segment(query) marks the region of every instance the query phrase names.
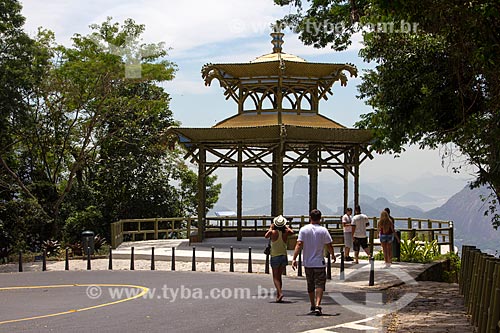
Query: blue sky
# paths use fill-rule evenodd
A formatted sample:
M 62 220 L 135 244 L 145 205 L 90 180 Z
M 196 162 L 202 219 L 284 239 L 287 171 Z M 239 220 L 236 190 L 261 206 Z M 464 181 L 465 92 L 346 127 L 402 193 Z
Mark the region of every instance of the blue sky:
M 275 6 L 272 0 L 202 0 L 180 1 L 150 0 L 137 1 L 125 0 L 91 0 L 83 2 L 70 0 L 21 0 L 26 19 L 25 30 L 33 35 L 39 26 L 55 31 L 58 43 L 70 45 L 70 37 L 75 33 L 85 34 L 89 32 L 89 24 L 102 23 L 108 15 L 120 23 L 128 17 L 147 26 L 143 42 L 165 42 L 171 49 L 168 58 L 180 67 L 175 79 L 164 86 L 172 97 L 171 107 L 175 118 L 186 127 L 208 127 L 236 113 L 236 105 L 233 101 L 224 99 L 223 91 L 214 80 L 212 87 L 205 87 L 199 71 L 205 63 L 238 62 L 247 62 L 261 55 L 272 52 L 269 35 L 271 23 L 292 11 L 292 8 Z M 389 155 L 377 156 L 374 160 L 365 162 L 361 168 L 361 180 L 377 180 L 390 179 L 401 181 L 418 178 L 424 175 L 445 175 L 466 179 L 471 177 L 467 174 L 455 175 L 442 166 L 441 151 L 421 151 L 412 146 L 399 159 Z M 350 79 L 347 87 L 341 87 L 337 82 L 333 88 L 334 95 L 320 105 L 320 113 L 350 128 L 358 120 L 360 115 L 371 110 L 357 97 L 357 85 L 361 82 L 359 77 Z M 340 53 L 325 49 L 317 49 L 303 45 L 293 33 L 286 30 L 284 52 L 294 54 L 312 62 L 354 63 L 358 68 L 359 73 L 372 66 L 363 62 L 357 55 L 361 46 L 359 35 L 350 49 Z M 219 175 L 222 182 L 234 176 L 234 172 L 221 170 Z

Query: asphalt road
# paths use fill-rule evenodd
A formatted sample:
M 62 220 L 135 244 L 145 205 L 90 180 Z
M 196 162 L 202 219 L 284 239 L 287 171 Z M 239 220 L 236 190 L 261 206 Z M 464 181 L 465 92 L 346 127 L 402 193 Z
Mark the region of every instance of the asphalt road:
M 340 324 L 362 320 L 366 317 L 337 304 L 326 294 L 323 300 L 323 316 L 308 315 L 309 302 L 304 278 L 284 277 L 285 303 L 275 303 L 274 289 L 271 276 L 262 274 L 219 273 L 209 272 L 135 271 L 59 271 L 46 272 L 0 274 L 0 332 L 166 332 L 299 332 L 335 326 L 330 332 L 354 332 L 349 328 L 342 328 Z M 357 302 L 363 302 L 366 297 L 365 292 L 353 291 L 344 295 Z M 328 282 L 327 291 L 337 292 L 334 282 Z

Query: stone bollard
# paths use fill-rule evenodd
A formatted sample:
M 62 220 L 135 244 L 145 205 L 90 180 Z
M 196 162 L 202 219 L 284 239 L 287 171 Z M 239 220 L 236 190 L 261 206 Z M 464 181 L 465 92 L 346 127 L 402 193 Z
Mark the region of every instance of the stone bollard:
M 174 271 L 175 271 L 176 267 L 175 269 L 175 247 L 172 247 L 171 263 L 171 270 Z
M 265 274 L 270 274 L 269 265 L 270 267 L 270 255 L 268 254 L 266 254 L 265 269 Z
M 303 276 L 302 261 L 302 248 L 299 252 L 298 259 L 298 276 L 301 277 Z
M 326 276 L 327 280 L 331 280 L 332 279 L 331 270 L 331 258 L 330 253 L 328 253 L 327 262 Z
M 19 272 L 23 272 L 22 251 L 19 251 L 19 255 L 18 257 L 19 261 L 18 265 L 19 263 L 18 270 Z
M 252 250 L 250 246 L 249 248 L 248 265 L 248 273 L 252 273 L 252 258 L 251 254 Z
M 215 250 L 213 246 L 211 248 L 211 271 L 214 272 L 215 272 Z
M 340 260 L 341 258 L 340 267 L 340 274 L 339 279 L 341 280 L 345 280 L 345 271 L 344 252 L 344 248 L 341 249 L 341 253 Z
M 65 251 L 65 270 L 69 270 L 69 248 L 66 248 Z
M 110 246 L 109 251 L 109 257 L 108 270 L 113 270 L 112 259 L 112 249 Z
M 373 257 L 371 257 L 369 258 L 370 266 L 369 283 L 369 286 L 374 286 L 374 263 L 375 261 Z
M 130 270 L 134 270 L 135 269 L 134 260 L 134 247 L 131 247 L 131 251 L 130 264 Z
M 42 271 L 46 271 L 47 270 L 46 265 L 46 257 L 47 253 L 45 249 L 42 254 Z
M 151 270 L 155 270 L 155 248 L 153 247 L 152 246 L 151 262 Z
M 234 272 L 234 261 L 233 250 L 233 246 L 231 246 L 230 249 L 230 266 L 229 270 L 230 272 Z
M 87 247 L 87 270 L 91 270 L 91 248 L 89 247 Z
M 193 247 L 192 260 L 192 271 L 196 271 L 196 262 L 195 251 L 195 247 Z

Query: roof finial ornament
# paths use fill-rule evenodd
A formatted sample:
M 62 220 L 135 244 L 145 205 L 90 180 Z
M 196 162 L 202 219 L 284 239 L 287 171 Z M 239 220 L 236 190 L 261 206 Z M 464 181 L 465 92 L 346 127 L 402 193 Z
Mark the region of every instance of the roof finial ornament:
M 273 32 L 269 35 L 273 38 L 272 39 L 271 43 L 273 44 L 273 53 L 282 53 L 282 46 L 284 42 L 283 39 L 284 33 L 281 32 L 281 28 L 279 23 L 277 23 L 272 26 L 273 30 Z

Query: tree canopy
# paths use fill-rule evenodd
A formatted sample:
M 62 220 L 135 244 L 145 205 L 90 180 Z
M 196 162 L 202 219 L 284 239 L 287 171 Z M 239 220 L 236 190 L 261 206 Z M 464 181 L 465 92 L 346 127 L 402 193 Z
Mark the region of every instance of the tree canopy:
M 328 46 L 337 51 L 346 50 L 352 42 L 354 33 L 362 33 L 364 46 L 359 53 L 365 61 L 377 63 L 375 68 L 366 72 L 359 88 L 360 96 L 373 108 L 372 112 L 362 115 L 362 120 L 355 126 L 374 129 L 375 139 L 373 148 L 381 152 L 402 153 L 406 144 L 417 144 L 422 148 L 427 147 L 434 148 L 440 145 L 457 146 L 458 156 L 453 149 L 447 149 L 443 159 L 454 162 L 464 162 L 477 168 L 476 179 L 470 186 L 488 185 L 492 192 L 486 214 L 490 213 L 494 227 L 500 226 L 500 217 L 495 209 L 500 198 L 500 101 L 500 5 L 496 0 L 467 1 L 445 0 L 398 0 L 394 1 L 370 0 L 326 0 L 322 1 L 274 0 L 277 4 L 294 6 L 298 9 L 296 14 L 289 15 L 282 20 L 297 31 L 305 44 L 320 47 Z M 453 168 L 457 172 L 465 163 L 453 163 Z
M 167 50 L 163 43 L 144 44 L 141 38 L 145 26 L 128 19 L 121 24 L 108 19 L 100 25 L 91 25 L 92 32 L 88 35 L 74 34 L 71 47 L 57 44 L 51 31 L 40 29 L 36 37 L 30 38 L 22 30 L 24 19 L 20 14 L 21 7 L 17 1 L 5 1 L 1 3 L 0 42 L 1 95 L 0 100 L 1 133 L 0 160 L 0 233 L 2 243 L 9 243 L 11 247 L 36 249 L 42 240 L 63 238 L 69 242 L 77 240 L 82 230 L 89 228 L 104 236 L 109 235 L 110 223 L 122 218 L 166 217 L 187 216 L 196 210 L 196 175 L 186 165 L 179 150 L 169 150 L 163 139 L 164 130 L 176 123 L 169 108 L 170 95 L 157 84 L 174 79 L 176 65 L 167 60 Z M 214 176 L 207 180 L 210 203 L 215 204 L 221 189 Z

